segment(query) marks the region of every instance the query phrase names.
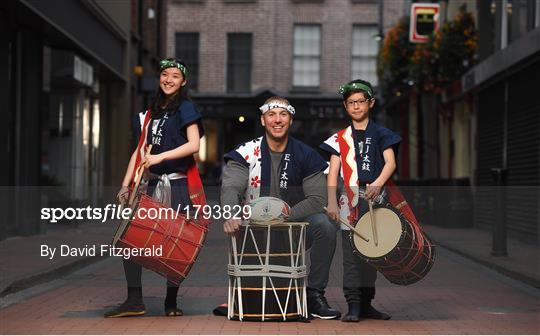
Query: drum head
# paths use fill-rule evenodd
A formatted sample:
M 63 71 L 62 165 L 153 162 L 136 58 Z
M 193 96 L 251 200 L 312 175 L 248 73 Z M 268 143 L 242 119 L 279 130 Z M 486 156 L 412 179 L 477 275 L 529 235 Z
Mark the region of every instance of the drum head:
M 377 232 L 378 243 L 376 247 L 372 227 L 371 219 L 369 211 L 363 215 L 357 223 L 356 228 L 362 236 L 368 238 L 370 242 L 366 242 L 357 235 L 353 233 L 354 245 L 359 252 L 366 257 L 371 258 L 378 258 L 386 255 L 392 251 L 397 246 L 402 234 L 402 223 L 398 215 L 393 211 L 387 208 L 381 207 L 373 209 L 374 222 Z

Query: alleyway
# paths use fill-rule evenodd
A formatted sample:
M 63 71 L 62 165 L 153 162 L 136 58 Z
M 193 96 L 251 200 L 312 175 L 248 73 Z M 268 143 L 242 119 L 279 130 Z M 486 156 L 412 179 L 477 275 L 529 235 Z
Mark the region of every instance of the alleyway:
M 438 258 L 433 269 L 426 279 L 413 286 L 401 287 L 390 284 L 379 276 L 375 306 L 391 314 L 393 319 L 386 321 L 364 320 L 357 324 L 346 324 L 339 321 L 314 320 L 309 323 L 269 323 L 229 321 L 211 314 L 212 308 L 226 301 L 227 278 L 225 273 L 227 258 L 227 242 L 218 225 L 210 233 L 205 246 L 190 275 L 180 288 L 179 303 L 186 316 L 177 318 L 163 317 L 164 281 L 158 276 L 146 271 L 143 278 L 145 302 L 148 309 L 147 315 L 139 318 L 107 319 L 102 317 L 104 311 L 123 300 L 125 293 L 123 273 L 120 258 L 109 258 L 89 266 L 61 279 L 9 296 L 13 303 L 0 311 L 0 333 L 5 334 L 206 334 L 463 334 L 538 334 L 540 330 L 540 294 L 538 290 L 505 277 L 483 266 L 472 262 L 442 248 L 438 248 Z M 330 304 L 343 311 L 347 310 L 341 291 L 341 247 L 338 246 L 331 274 L 331 279 L 327 294 Z

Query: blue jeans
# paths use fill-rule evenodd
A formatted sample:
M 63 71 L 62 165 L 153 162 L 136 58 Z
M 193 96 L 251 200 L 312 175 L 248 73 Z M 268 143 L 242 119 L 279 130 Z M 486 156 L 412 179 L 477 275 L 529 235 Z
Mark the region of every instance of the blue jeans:
M 328 283 L 329 276 L 329 272 L 334 254 L 336 245 L 336 236 L 339 228 L 336 224 L 330 221 L 326 214 L 322 213 L 309 215 L 306 219 L 309 224 L 307 230 L 307 237 L 306 248 L 311 250 L 310 256 L 311 264 L 308 277 L 307 287 L 312 290 L 316 290 L 323 293 Z

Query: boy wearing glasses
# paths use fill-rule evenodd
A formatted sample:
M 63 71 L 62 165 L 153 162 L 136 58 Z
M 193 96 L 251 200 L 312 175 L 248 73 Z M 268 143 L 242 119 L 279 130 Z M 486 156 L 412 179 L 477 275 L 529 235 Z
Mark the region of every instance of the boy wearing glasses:
M 328 200 L 327 213 L 330 218 L 337 222 L 341 219 L 354 226 L 357 222 L 368 210 L 368 200 L 380 204 L 386 192 L 383 187 L 392 175 L 396 167 L 396 150 L 401 140 L 400 136 L 388 129 L 374 123 L 369 117 L 369 112 L 375 103 L 372 86 L 369 82 L 358 79 L 341 86 L 339 92 L 342 96 L 344 106 L 351 119 L 351 125 L 328 138 L 320 147 L 330 155 L 330 166 L 327 180 L 328 192 Z M 342 320 L 346 322 L 358 322 L 361 318 L 380 319 L 385 320 L 390 319 L 390 315 L 376 310 L 371 304 L 375 294 L 376 269 L 367 264 L 354 253 L 350 237 L 352 232 L 342 223 L 343 269 L 343 289 L 349 310 Z M 337 195 L 338 175 L 343 179 L 344 191 L 340 196 L 338 205 Z

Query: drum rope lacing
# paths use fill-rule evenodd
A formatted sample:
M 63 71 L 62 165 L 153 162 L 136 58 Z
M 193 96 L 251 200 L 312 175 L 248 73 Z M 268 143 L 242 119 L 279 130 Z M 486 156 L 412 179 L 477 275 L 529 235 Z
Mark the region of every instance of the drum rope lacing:
M 412 241 L 415 242 L 418 248 L 407 248 L 409 251 L 406 256 L 399 261 L 392 261 L 385 258 L 386 261 L 392 266 L 401 265 L 399 269 L 393 270 L 389 270 L 385 271 L 386 275 L 391 276 L 395 276 L 400 277 L 402 282 L 407 282 L 408 277 L 405 276 L 409 274 L 412 275 L 417 279 L 421 279 L 423 276 L 413 270 L 421 259 L 421 258 L 424 253 L 424 250 L 427 245 L 426 245 L 424 237 L 424 233 L 419 225 L 411 221 L 407 221 L 412 227 L 414 236 L 419 238 L 416 239 L 413 237 Z M 408 263 L 404 264 L 399 263 L 404 260 L 409 255 L 410 251 L 417 251 Z M 405 248 L 398 247 L 399 253 Z M 431 259 L 431 256 L 428 256 L 428 259 Z M 428 244 L 433 245 L 428 242 Z
M 229 276 L 234 277 L 232 293 L 229 284 L 229 308 L 228 317 L 232 319 L 233 313 L 231 309 L 235 304 L 235 297 L 234 292 L 237 291 L 238 297 L 238 314 L 241 321 L 244 315 L 243 310 L 243 304 L 241 298 L 242 287 L 241 282 L 242 277 L 262 277 L 263 284 L 262 293 L 262 321 L 265 321 L 266 285 L 267 280 L 269 282 L 281 315 L 285 322 L 288 316 L 287 309 L 294 281 L 294 288 L 298 288 L 298 280 L 307 278 L 307 273 L 305 263 L 304 246 L 305 236 L 305 225 L 300 228 L 300 237 L 303 237 L 298 244 L 298 250 L 294 253 L 292 242 L 291 224 L 284 224 L 289 227 L 289 244 L 291 251 L 291 266 L 273 265 L 269 264 L 270 232 L 272 226 L 269 222 L 259 223 L 254 223 L 253 227 L 262 227 L 265 223 L 268 231 L 266 241 L 266 253 L 262 255 L 252 229 L 249 225 L 247 225 L 242 240 L 240 253 L 238 253 L 236 239 L 231 239 L 233 255 L 231 256 L 234 263 L 231 266 L 231 259 L 229 259 L 228 272 Z M 246 243 L 249 234 L 255 248 L 259 263 L 255 265 L 242 265 Z M 277 294 L 272 277 L 286 278 L 290 280 L 285 303 L 283 306 Z M 307 308 L 305 286 L 302 295 L 295 289 L 294 299 L 299 310 L 292 315 L 298 314 L 307 318 Z M 273 224 L 283 225 L 283 221 L 280 220 Z
M 167 242 L 172 243 L 171 250 L 175 247 L 183 252 L 181 245 L 186 244 L 195 247 L 196 254 L 190 257 L 186 255 L 184 258 L 173 258 L 164 256 L 157 258 L 156 262 L 163 268 L 165 268 L 180 276 L 180 278 L 172 277 L 167 273 L 160 269 L 152 269 L 156 272 L 164 276 L 173 282 L 179 284 L 181 280 L 185 279 L 195 260 L 198 252 L 202 247 L 202 243 L 204 239 L 199 239 L 200 243 L 182 237 L 182 232 L 186 229 L 186 225 L 192 225 L 202 231 L 203 237 L 208 230 L 207 226 L 199 224 L 199 221 L 192 219 L 186 219 L 185 214 L 179 214 L 178 217 L 170 219 L 170 221 L 182 221 L 182 225 L 165 225 L 163 221 L 158 219 L 151 220 L 154 227 L 138 222 L 143 220 L 138 217 L 133 218 L 130 222 L 131 226 L 140 230 L 150 231 L 150 234 L 145 244 L 145 247 L 154 233 L 162 235 L 159 244 L 164 247 Z M 148 208 L 156 208 L 161 209 L 165 207 L 146 194 L 137 189 L 133 189 L 137 194 L 135 204 L 132 209 L 138 209 L 142 204 Z M 186 271 L 181 271 L 172 266 L 169 262 L 176 264 L 183 264 L 187 265 Z M 121 238 L 121 243 L 133 248 L 138 246 Z M 145 260 L 149 257 L 141 257 Z
M 413 220 L 409 220 L 401 208 L 407 206 L 406 200 L 399 204 L 399 208 L 394 207 L 390 202 L 384 205 L 391 208 L 396 208 L 398 216 L 407 222 L 411 228 L 411 232 L 403 232 L 411 238 L 412 245 L 406 247 L 400 246 L 396 246 L 396 252 L 398 252 L 398 259 L 387 257 L 382 258 L 388 265 L 371 265 L 376 268 L 390 281 L 397 284 L 409 284 L 417 281 L 423 278 L 425 269 L 418 273 L 415 269 L 421 261 L 423 256 L 432 261 L 434 257 L 431 247 L 434 246 L 426 236 L 419 224 Z M 369 264 L 371 264 L 371 260 L 362 255 L 360 256 Z M 430 268 L 430 263 L 425 266 Z M 428 253 L 426 256 L 426 250 Z
M 254 236 L 252 230 L 248 229 L 256 249 L 260 264 L 256 265 L 228 265 L 228 274 L 234 276 L 271 276 L 295 279 L 303 278 L 307 276 L 306 265 L 298 266 L 285 266 L 268 264 L 268 259 L 264 263 L 261 257 L 259 249 Z M 276 219 L 276 220 L 261 222 L 251 222 L 256 225 L 266 225 L 281 224 L 285 221 Z M 245 234 L 242 245 L 242 250 L 240 256 L 240 263 L 242 262 L 247 235 Z M 298 265 L 298 260 L 294 263 Z

